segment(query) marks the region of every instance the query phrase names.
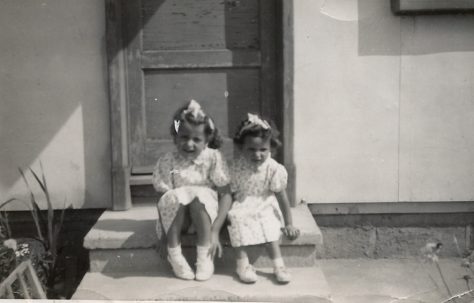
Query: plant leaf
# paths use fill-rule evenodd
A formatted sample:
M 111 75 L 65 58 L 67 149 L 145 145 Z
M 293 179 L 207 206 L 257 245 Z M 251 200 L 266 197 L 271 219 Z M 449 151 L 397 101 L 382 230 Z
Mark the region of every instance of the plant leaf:
M 32 174 L 41 188 L 44 193 L 46 190 L 45 186 L 34 170 L 31 168 L 29 168 L 29 170 Z
M 42 243 L 43 241 L 44 243 L 44 238 L 43 231 L 45 227 L 44 224 L 44 219 L 41 213 L 38 205 L 32 192 L 30 192 L 30 203 L 31 207 L 30 212 L 32 216 L 37 230 L 38 237 Z
M 56 244 L 57 244 L 54 238 L 54 231 L 53 227 L 54 221 L 54 210 L 51 199 L 49 191 L 47 184 L 42 162 L 40 161 L 41 174 L 42 176 L 43 184 L 45 189 L 44 194 L 45 192 L 46 199 L 48 206 L 48 236 L 50 240 L 50 244 L 52 249 L 55 249 L 52 251 L 56 252 Z
M 20 168 L 18 168 L 20 174 L 25 183 L 29 190 L 30 188 L 31 190 L 31 188 L 27 179 L 22 169 Z
M 29 183 L 22 169 L 18 168 L 19 171 L 21 176 L 25 183 L 30 193 L 30 214 L 31 212 L 37 231 L 38 237 L 42 243 L 43 241 L 44 243 L 43 231 L 42 233 L 41 224 L 41 219 L 43 222 L 43 227 L 44 225 L 44 218 L 43 220 L 40 210 L 39 212 L 39 207 L 36 201 L 35 196 Z
M 40 161 L 40 165 L 42 172 L 42 180 L 39 178 L 35 171 L 31 168 L 30 167 L 30 171 L 33 175 L 43 191 L 45 195 L 48 209 L 47 210 L 47 240 L 49 244 L 50 249 L 54 249 L 53 236 L 53 228 L 54 214 L 54 210 L 51 201 L 48 189 L 46 184 L 45 177 L 41 162 Z
M 0 209 L 1 209 L 5 206 L 12 202 L 18 200 L 15 198 L 11 198 L 9 199 L 4 202 L 1 203 L 3 204 L 0 204 Z
M 61 230 L 63 226 L 64 219 L 66 210 L 71 208 L 70 206 L 66 208 L 65 209 L 65 205 L 64 205 L 62 210 L 61 211 L 59 222 L 55 225 L 54 237 L 56 244 L 58 243 L 59 239 L 59 235 Z

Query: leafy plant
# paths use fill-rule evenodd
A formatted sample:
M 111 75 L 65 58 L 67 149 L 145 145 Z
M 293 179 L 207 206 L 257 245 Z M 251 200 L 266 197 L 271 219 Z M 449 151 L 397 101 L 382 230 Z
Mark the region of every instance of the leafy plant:
M 59 216 L 55 214 L 52 201 L 42 164 L 40 162 L 41 175 L 37 174 L 31 167 L 27 170 L 33 177 L 37 185 L 41 188 L 41 192 L 44 196 L 47 204 L 46 214 L 42 212 L 35 194 L 31 185 L 26 177 L 26 173 L 19 167 L 19 172 L 29 192 L 29 201 L 24 201 L 17 198 L 13 198 L 3 202 L 0 206 L 0 210 L 10 203 L 23 203 L 29 210 L 33 220 L 36 231 L 36 235 L 35 239 L 39 241 L 44 248 L 44 255 L 37 261 L 44 272 L 45 276 L 45 287 L 50 294 L 54 287 L 56 280 L 56 276 L 58 264 L 58 255 L 60 250 L 59 243 L 59 237 L 61 229 L 63 225 L 65 212 L 65 206 L 60 212 Z M 8 222 L 8 217 L 5 215 L 0 215 L 0 225 L 5 236 L 11 238 L 11 231 Z
M 461 253 L 456 237 L 454 237 L 454 242 L 459 254 L 462 258 L 461 266 L 465 268 L 469 272 L 460 278 L 465 280 L 466 284 L 467 290 L 463 292 L 454 294 L 449 287 L 442 269 L 439 263 L 439 256 L 438 256 L 442 246 L 442 243 L 427 243 L 421 250 L 422 255 L 428 260 L 435 264 L 436 267 L 447 293 L 450 297 L 445 300 L 441 303 L 458 303 L 465 302 L 474 303 L 474 290 L 470 286 L 470 281 L 472 278 L 471 274 L 474 274 L 473 268 L 474 264 L 474 252 L 469 252 Z

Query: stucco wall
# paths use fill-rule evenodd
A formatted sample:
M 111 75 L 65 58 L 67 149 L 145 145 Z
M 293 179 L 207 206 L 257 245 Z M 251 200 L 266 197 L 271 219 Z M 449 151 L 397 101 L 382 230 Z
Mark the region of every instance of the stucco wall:
M 297 172 L 296 186 L 297 198 L 315 203 L 340 202 L 453 201 L 474 201 L 474 30 L 474 15 L 457 15 L 400 17 L 392 15 L 389 0 L 294 0 L 295 70 L 295 161 Z
M 57 208 L 71 204 L 76 208 L 108 207 L 111 203 L 109 130 L 105 44 L 104 2 L 95 0 L 44 0 L 40 1 L 24 0 L 2 0 L 0 6 L 0 202 L 14 196 L 19 197 L 27 193 L 16 167 L 39 169 L 40 160 Z

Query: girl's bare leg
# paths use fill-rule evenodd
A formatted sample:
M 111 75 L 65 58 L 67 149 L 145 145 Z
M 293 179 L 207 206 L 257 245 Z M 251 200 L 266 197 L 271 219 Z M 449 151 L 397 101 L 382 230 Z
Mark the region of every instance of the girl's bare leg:
M 211 227 L 212 227 L 210 218 L 204 206 L 197 198 L 189 205 L 190 209 L 190 215 L 193 223 L 196 228 L 197 234 L 197 249 L 196 272 L 196 280 L 203 281 L 208 280 L 213 275 L 214 271 L 214 266 L 213 261 L 210 255 L 211 233 Z
M 167 243 L 168 247 L 173 248 L 177 247 L 181 243 L 181 239 L 180 235 L 181 235 L 182 228 L 185 218 L 186 211 L 186 207 L 184 206 L 180 206 L 174 219 L 168 231 L 167 236 Z
M 198 201 L 200 200 L 195 200 L 189 205 L 190 209 L 190 213 L 192 221 L 193 222 L 197 232 L 197 246 L 209 246 L 211 241 L 211 228 L 212 226 L 210 218 L 203 204 Z
M 265 245 L 268 253 L 271 259 L 274 260 L 280 258 L 282 258 L 281 251 L 279 243 L 279 241 L 272 241 L 274 242 L 270 242 Z
M 181 234 L 182 228 L 186 218 L 187 212 L 187 207 L 181 205 L 167 233 L 168 259 L 172 267 L 174 274 L 181 279 L 190 280 L 194 279 L 195 275 L 192 269 L 187 262 L 185 258 L 182 254 L 181 243 Z
M 236 253 L 237 262 L 239 261 L 237 260 L 242 260 L 247 259 L 248 261 L 248 256 L 246 250 L 245 251 L 244 247 L 235 247 Z
M 235 247 L 236 253 L 237 262 L 236 271 L 238 275 L 240 280 L 245 283 L 254 283 L 257 281 L 257 277 L 255 269 L 250 265 L 247 253 L 244 247 Z
M 276 279 L 279 283 L 285 284 L 290 282 L 291 278 L 291 276 L 285 267 L 281 253 L 280 244 L 279 246 L 279 241 L 275 241 L 266 244 L 267 250 L 273 262 Z

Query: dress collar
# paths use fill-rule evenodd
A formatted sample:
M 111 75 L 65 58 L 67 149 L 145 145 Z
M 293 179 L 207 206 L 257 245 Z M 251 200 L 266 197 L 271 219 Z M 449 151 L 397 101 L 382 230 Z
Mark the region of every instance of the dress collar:
M 246 168 L 250 169 L 254 171 L 258 171 L 259 172 L 264 170 L 268 165 L 271 160 L 271 155 L 269 155 L 265 161 L 259 165 L 258 166 L 255 164 L 249 161 L 242 156 L 242 160 Z
M 207 147 L 202 150 L 202 152 L 194 159 L 188 159 L 185 157 L 181 155 L 177 149 L 175 151 L 176 157 L 180 160 L 193 163 L 193 164 L 198 165 L 202 165 L 205 161 L 206 156 L 209 151 L 209 148 Z

